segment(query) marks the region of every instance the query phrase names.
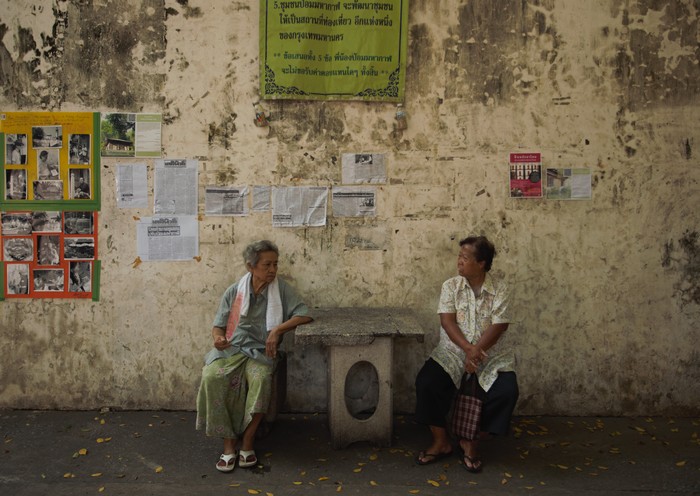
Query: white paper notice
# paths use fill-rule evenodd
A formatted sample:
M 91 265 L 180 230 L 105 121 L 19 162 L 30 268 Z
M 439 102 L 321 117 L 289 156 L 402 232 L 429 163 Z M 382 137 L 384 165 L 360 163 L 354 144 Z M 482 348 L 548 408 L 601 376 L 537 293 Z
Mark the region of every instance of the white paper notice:
M 248 215 L 249 211 L 248 204 L 249 191 L 247 187 L 224 186 L 220 187 L 216 186 L 207 186 L 205 189 L 205 211 L 206 215 L 217 216 L 243 216 Z
M 198 193 L 197 177 L 198 169 L 198 161 L 193 159 L 162 159 L 155 162 L 154 213 L 168 215 L 197 215 Z
M 159 216 L 141 218 L 137 225 L 137 254 L 142 261 L 168 261 L 191 260 L 198 255 L 198 224 L 196 216 L 177 216 L 171 217 Z
M 379 154 L 359 153 L 361 154 L 342 154 L 342 182 L 345 184 L 370 183 L 376 183 L 381 184 L 386 183 L 387 179 L 384 155 Z
M 147 168 L 146 164 L 137 163 L 139 164 L 119 165 L 118 164 L 115 177 L 116 181 L 117 201 L 118 208 L 148 208 L 147 173 Z
M 135 157 L 161 157 L 161 130 L 162 114 L 136 114 L 135 131 Z
M 254 186 L 253 190 L 252 203 L 252 210 L 255 212 L 265 212 L 271 210 L 271 186 Z
M 327 209 L 328 188 L 324 187 L 274 187 L 272 191 L 272 223 L 273 227 L 325 226 Z
M 342 186 L 340 187 L 334 187 L 332 191 L 332 205 L 334 217 L 376 217 L 376 187 L 348 186 Z

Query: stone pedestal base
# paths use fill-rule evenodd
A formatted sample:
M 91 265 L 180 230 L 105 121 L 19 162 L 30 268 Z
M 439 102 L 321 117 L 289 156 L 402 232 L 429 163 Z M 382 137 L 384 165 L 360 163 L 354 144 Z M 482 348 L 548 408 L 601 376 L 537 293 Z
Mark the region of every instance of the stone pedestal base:
M 393 341 L 391 337 L 376 337 L 371 343 L 360 345 L 334 345 L 329 347 L 329 422 L 333 449 L 343 448 L 354 442 L 361 441 L 369 441 L 382 447 L 391 446 L 393 413 L 392 386 Z M 348 373 L 355 364 L 363 361 L 370 363 L 376 371 L 379 385 L 378 403 L 374 412 L 369 418 L 361 419 L 354 417 L 348 410 L 345 397 L 345 386 Z

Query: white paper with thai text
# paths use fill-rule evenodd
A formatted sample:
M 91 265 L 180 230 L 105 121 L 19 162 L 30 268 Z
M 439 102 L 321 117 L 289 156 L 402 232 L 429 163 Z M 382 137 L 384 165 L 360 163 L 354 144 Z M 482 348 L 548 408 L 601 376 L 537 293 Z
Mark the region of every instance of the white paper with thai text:
M 328 187 L 273 187 L 272 192 L 272 223 L 273 227 L 325 226 L 326 222 L 328 191 Z
M 266 212 L 271 210 L 271 186 L 254 186 L 253 190 L 252 201 L 252 208 L 253 212 Z
M 342 184 L 349 184 L 370 183 L 383 184 L 387 182 L 387 177 L 385 163 L 385 155 L 376 153 L 356 153 L 352 154 L 342 154 Z
M 240 187 L 232 186 L 207 186 L 205 189 L 205 211 L 206 215 L 215 216 L 245 216 L 249 214 L 249 208 L 248 204 L 249 196 L 249 190 L 247 186 Z
M 332 194 L 332 211 L 334 217 L 376 217 L 376 187 L 348 186 L 333 187 Z
M 155 161 L 154 198 L 154 213 L 165 215 L 197 215 L 198 193 L 197 179 L 198 175 L 198 160 L 192 159 L 160 159 Z
M 199 255 L 198 248 L 198 222 L 196 216 L 156 216 L 141 218 L 137 224 L 137 255 L 143 261 L 173 261 L 190 260 Z
M 143 163 L 118 165 L 115 176 L 116 181 L 117 199 L 117 204 L 118 208 L 148 208 L 148 202 L 147 165 Z

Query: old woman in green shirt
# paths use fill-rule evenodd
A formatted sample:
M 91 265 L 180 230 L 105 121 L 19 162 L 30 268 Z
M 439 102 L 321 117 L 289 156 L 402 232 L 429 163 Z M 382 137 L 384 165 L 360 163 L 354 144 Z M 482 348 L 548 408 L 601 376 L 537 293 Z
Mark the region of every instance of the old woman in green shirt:
M 234 470 L 236 462 L 241 467 L 252 467 L 258 462 L 254 449 L 255 434 L 269 404 L 272 386 L 272 375 L 283 335 L 298 326 L 312 321 L 307 307 L 288 283 L 277 277 L 279 250 L 275 244 L 265 239 L 251 244 L 244 250 L 243 256 L 248 272 L 225 291 L 213 323 L 212 336 L 214 348 L 206 355 L 197 402 L 196 429 L 205 431 L 207 435 L 221 437 L 224 441 L 223 451 L 216 465 L 217 471 L 228 472 Z

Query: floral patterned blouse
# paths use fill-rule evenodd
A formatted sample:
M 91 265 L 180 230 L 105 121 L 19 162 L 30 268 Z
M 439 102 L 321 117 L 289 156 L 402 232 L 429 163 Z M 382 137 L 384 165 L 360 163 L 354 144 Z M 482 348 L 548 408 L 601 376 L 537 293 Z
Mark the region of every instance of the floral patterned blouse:
M 449 279 L 443 283 L 437 314 L 454 312 L 459 327 L 468 341 L 473 344 L 477 343 L 483 333 L 491 324 L 510 323 L 508 308 L 509 301 L 507 284 L 487 273 L 478 299 L 474 294 L 466 278 L 458 276 Z M 503 334 L 496 344 L 487 351 L 488 355 L 477 372 L 480 385 L 487 392 L 498 377 L 498 372 L 514 371 L 515 361 L 514 353 L 505 342 Z M 441 326 L 439 343 L 430 355 L 450 376 L 458 388 L 464 371 L 466 353 L 451 341 L 445 330 Z

